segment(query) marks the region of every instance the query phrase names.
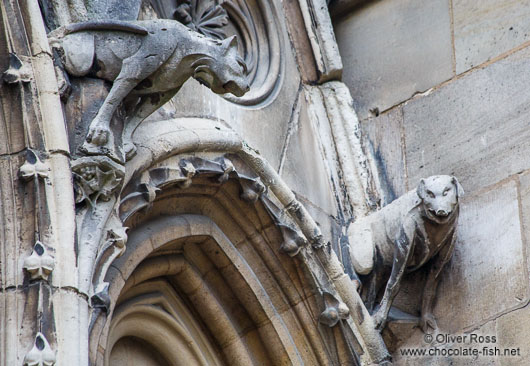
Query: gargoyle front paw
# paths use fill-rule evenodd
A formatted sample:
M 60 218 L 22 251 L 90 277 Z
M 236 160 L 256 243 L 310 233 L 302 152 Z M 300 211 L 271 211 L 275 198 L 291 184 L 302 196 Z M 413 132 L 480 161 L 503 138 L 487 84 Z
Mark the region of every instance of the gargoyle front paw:
M 420 324 L 421 328 L 424 333 L 429 333 L 429 328 L 433 329 L 431 330 L 436 330 L 437 328 L 437 323 L 433 314 L 429 313 L 422 315 Z
M 386 318 L 384 315 L 383 311 L 380 310 L 382 309 L 378 309 L 372 317 L 374 322 L 375 328 L 377 330 L 380 332 L 383 330 L 386 324 Z
M 108 141 L 110 133 L 110 131 L 108 127 L 103 125 L 97 124 L 90 126 L 88 134 L 86 138 L 86 141 L 95 145 L 101 146 L 105 145 Z

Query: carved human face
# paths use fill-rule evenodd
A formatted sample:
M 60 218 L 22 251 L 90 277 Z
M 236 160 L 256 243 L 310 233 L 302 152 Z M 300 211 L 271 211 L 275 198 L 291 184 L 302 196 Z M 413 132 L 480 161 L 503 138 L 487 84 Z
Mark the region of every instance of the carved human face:
M 247 67 L 243 59 L 238 55 L 237 48 L 237 40 L 234 36 L 223 41 L 221 45 L 221 51 L 218 58 L 210 58 L 203 64 L 196 69 L 194 76 L 200 83 L 208 87 L 214 92 L 218 94 L 230 93 L 238 97 L 242 96 L 249 91 L 249 84 L 247 78 Z
M 463 194 L 463 190 L 455 177 L 446 175 L 441 175 L 437 176 L 433 176 L 421 180 L 417 190 L 418 196 L 422 199 L 424 212 L 425 216 L 430 220 L 439 224 L 447 223 L 454 214 L 458 205 L 458 198 Z

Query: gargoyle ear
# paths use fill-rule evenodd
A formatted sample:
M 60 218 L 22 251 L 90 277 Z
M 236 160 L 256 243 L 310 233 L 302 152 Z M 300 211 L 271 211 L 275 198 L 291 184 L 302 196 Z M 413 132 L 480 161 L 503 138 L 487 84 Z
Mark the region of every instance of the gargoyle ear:
M 223 42 L 226 46 L 227 49 L 230 49 L 234 47 L 237 49 L 238 45 L 237 37 L 234 35 L 224 40 Z
M 425 196 L 425 180 L 423 179 L 421 179 L 418 185 L 417 190 L 417 195 L 423 200 Z
M 453 176 L 452 178 L 452 182 L 454 185 L 457 192 L 457 197 L 462 197 L 464 194 L 464 190 L 463 188 L 458 181 L 456 177 Z

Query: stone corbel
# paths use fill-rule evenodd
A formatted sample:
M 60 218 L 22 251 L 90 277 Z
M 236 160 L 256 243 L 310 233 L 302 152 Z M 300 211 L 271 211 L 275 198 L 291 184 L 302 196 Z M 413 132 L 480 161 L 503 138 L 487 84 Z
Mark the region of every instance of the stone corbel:
M 39 332 L 36 336 L 33 347 L 26 355 L 24 358 L 23 365 L 26 366 L 51 366 L 55 365 L 56 361 L 56 357 L 55 353 L 51 348 L 46 338 L 43 334 Z

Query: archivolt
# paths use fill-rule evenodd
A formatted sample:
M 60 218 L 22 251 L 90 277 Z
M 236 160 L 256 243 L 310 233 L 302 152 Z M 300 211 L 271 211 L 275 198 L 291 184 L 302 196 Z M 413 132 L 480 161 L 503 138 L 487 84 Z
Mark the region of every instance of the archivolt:
M 110 304 L 108 322 L 102 317 L 92 326 L 90 336 L 91 359 L 102 365 L 121 335 L 131 337 L 129 333 L 120 333 L 129 310 L 160 308 L 156 301 L 149 301 L 140 307 L 131 306 L 146 288 L 164 283 L 164 291 L 186 307 L 187 312 L 194 320 L 179 331 L 169 332 L 161 326 L 159 337 L 174 334 L 193 343 L 204 357 L 216 357 L 229 365 L 279 365 L 356 364 L 358 354 L 368 362 L 381 361 L 388 355 L 380 337 L 374 331 L 369 317 L 333 252 L 304 245 L 305 238 L 317 248 L 323 244 L 323 239 L 315 223 L 270 166 L 234 133 L 219 123 L 196 119 L 173 121 L 158 122 L 155 130 L 149 122 L 139 127 L 149 130 L 145 134 L 139 131 L 138 154 L 129 164 L 120 209 L 120 217 L 130 229 L 127 250 L 99 278 L 110 284 L 109 292 Z M 159 350 L 170 363 L 176 363 L 175 355 L 164 350 L 169 344 L 163 343 L 150 345 Z M 165 306 L 165 311 L 178 323 L 179 315 Z M 294 258 L 281 253 L 280 248 L 292 255 L 299 254 Z M 157 338 L 152 335 L 142 337 L 147 341 Z M 141 332 L 143 327 L 124 328 Z M 198 357 L 197 365 L 205 362 Z

